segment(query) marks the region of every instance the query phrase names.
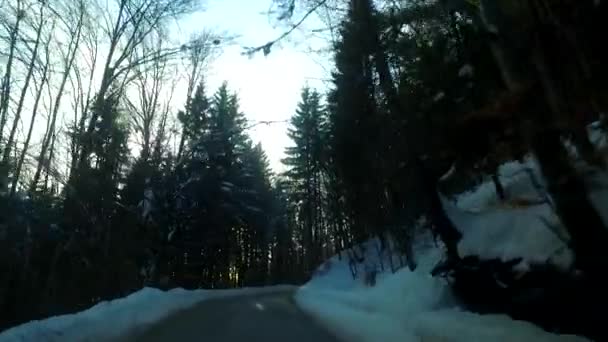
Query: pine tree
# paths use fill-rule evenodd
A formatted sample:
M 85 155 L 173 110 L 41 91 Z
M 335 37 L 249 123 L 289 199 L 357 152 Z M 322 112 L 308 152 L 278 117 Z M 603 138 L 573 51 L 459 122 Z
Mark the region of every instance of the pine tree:
M 194 96 L 186 105 L 185 111 L 180 111 L 178 114 L 178 118 L 181 123 L 182 124 L 185 144 L 189 146 L 190 151 L 193 145 L 197 140 L 204 133 L 206 121 L 208 118 L 208 112 L 210 105 L 209 100 L 207 97 L 205 89 L 205 85 L 202 81 L 196 89 Z
M 287 157 L 282 162 L 289 168 L 285 175 L 292 181 L 292 198 L 298 205 L 298 215 L 302 230 L 307 264 L 307 271 L 310 272 L 315 269 L 323 252 L 324 243 L 327 235 L 323 212 L 324 200 L 323 188 L 325 147 L 325 113 L 321 106 L 320 93 L 307 87 L 302 90 L 301 100 L 295 113 L 291 120 L 292 127 L 288 130 L 288 135 L 292 140 L 295 146 L 287 148 L 286 153 Z
M 370 40 L 360 38 L 367 36 L 365 30 L 352 5 L 347 18 L 342 25 L 341 38 L 337 44 L 335 57 L 336 69 L 333 75 L 334 87 L 328 97 L 330 112 L 329 139 L 331 172 L 343 185 L 346 208 L 345 214 L 355 241 L 360 244 L 381 227 L 380 222 L 383 198 L 381 171 L 382 163 L 380 159 L 382 151 L 380 138 L 387 127 L 381 127 L 379 118 L 381 114 L 376 105 L 377 89 L 375 85 L 372 62 L 374 49 Z
M 61 287 L 61 294 L 43 299 L 43 305 L 50 305 L 47 301 L 59 299 L 73 291 L 75 286 L 79 286 L 78 295 L 71 299 L 75 302 L 91 300 L 92 295 L 96 298 L 112 298 L 119 289 L 112 284 L 112 276 L 122 262 L 121 253 L 127 242 L 119 238 L 120 226 L 115 224 L 119 200 L 119 190 L 124 181 L 127 150 L 128 131 L 117 105 L 118 97 L 109 97 L 91 110 L 97 111 L 99 119 L 94 130 L 87 137 L 91 143 L 91 154 L 76 169 L 65 188 L 65 198 L 63 206 L 63 224 L 68 230 L 72 244 L 79 244 L 77 255 L 84 259 L 89 260 L 89 264 L 71 264 L 60 263 L 58 259 L 53 259 L 51 269 L 58 268 L 55 273 L 51 272 L 47 285 L 52 293 L 52 288 Z M 93 277 L 90 263 L 97 265 L 104 264 L 108 266 L 98 271 L 97 275 Z M 56 285 L 61 282 L 73 278 L 79 279 L 71 284 Z M 58 258 L 67 257 L 60 254 Z
M 269 274 L 268 266 L 269 262 L 268 258 L 271 236 L 271 227 L 274 215 L 272 188 L 270 182 L 270 170 L 268 160 L 260 144 L 253 146 L 247 146 L 243 154 L 241 175 L 237 185 L 239 193 L 240 210 L 245 227 L 244 231 L 245 237 L 241 245 L 243 262 L 239 271 L 242 276 L 241 285 L 262 285 L 267 282 Z
M 272 220 L 270 228 L 271 234 L 271 266 L 270 270 L 272 278 L 276 283 L 290 283 L 302 280 L 303 271 L 303 266 L 299 260 L 295 242 L 293 229 L 296 227 L 294 204 L 290 199 L 289 186 L 289 180 L 279 175 L 274 181 L 272 191 L 273 193 Z
M 229 92 L 225 83 L 218 90 L 211 101 L 207 119 L 199 128 L 200 132 L 194 141 L 190 141 L 190 159 L 182 161 L 183 167 L 179 190 L 181 200 L 178 204 L 181 224 L 180 240 L 185 244 L 189 244 L 183 264 L 190 268 L 203 266 L 204 270 L 184 272 L 202 274 L 204 278 L 200 280 L 208 287 L 229 286 L 234 276 L 234 262 L 233 255 L 235 236 L 240 233 L 244 225 L 239 210 L 239 191 L 237 184 L 242 174 L 242 164 L 243 154 L 247 148 L 248 140 L 243 132 L 245 121 L 244 116 L 239 110 L 237 97 Z M 202 97 L 194 97 L 190 108 L 204 108 Z M 202 104 L 196 104 L 200 99 Z

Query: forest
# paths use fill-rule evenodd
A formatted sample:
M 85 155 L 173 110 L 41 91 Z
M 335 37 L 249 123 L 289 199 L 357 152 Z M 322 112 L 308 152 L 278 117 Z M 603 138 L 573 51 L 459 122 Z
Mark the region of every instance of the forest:
M 392 271 L 402 267 L 417 268 L 412 242 L 421 231 L 431 231 L 446 252 L 435 274 L 449 277 L 464 300 L 479 311 L 505 313 L 552 329 L 606 337 L 593 314 L 605 304 L 608 230 L 588 196 L 589 187 L 564 142 L 576 149 L 576 158 L 604 170 L 607 156 L 590 143 L 586 128 L 596 122 L 604 130 L 607 94 L 603 28 L 608 8 L 604 1 L 498 0 L 274 0 L 278 19 L 293 29 L 311 14 L 322 12 L 325 24 L 336 36 L 329 44 L 333 58 L 329 92 L 302 85 L 300 101 L 292 116 L 288 133 L 293 145 L 285 150 L 285 172 L 273 172 L 263 148 L 247 134 L 252 124 L 240 108 L 238 95 L 227 82 L 217 89 L 207 87 L 206 74 L 228 38 L 204 29 L 177 47 L 166 38 L 170 23 L 199 9 L 196 0 L 0 0 L 0 299 L 0 330 L 34 319 L 78 311 L 105 300 L 124 296 L 145 286 L 161 288 L 227 288 L 305 282 L 325 259 L 337 253 L 353 260 L 360 258 L 355 246 L 377 236 L 385 248 L 394 248 L 404 255 L 400 264 L 388 265 Z M 569 235 L 577 272 L 565 273 L 543 265 L 505 291 L 487 281 L 500 265 L 459 257 L 457 246 L 460 234 L 443 210 L 438 191 L 447 196 L 471 188 L 483 178 L 491 178 L 502 201 L 510 201 L 497 176 L 498 165 L 533 154 L 539 163 L 555 208 Z M 186 83 L 186 100 L 176 111 L 170 104 L 179 80 Z M 243 53 L 268 55 L 280 48 L 282 37 Z M 519 298 L 526 289 L 544 288 L 543 296 Z M 177 65 L 187 76 L 177 80 Z M 451 180 L 443 177 L 451 169 Z

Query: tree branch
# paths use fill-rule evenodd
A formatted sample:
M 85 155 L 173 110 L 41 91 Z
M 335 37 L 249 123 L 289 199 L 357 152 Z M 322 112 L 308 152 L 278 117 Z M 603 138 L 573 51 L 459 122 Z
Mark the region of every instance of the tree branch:
M 269 54 L 273 45 L 287 37 L 301 25 L 302 25 L 307 18 L 313 13 L 327 2 L 327 0 L 321 0 L 305 13 L 305 15 L 288 30 L 273 40 L 263 45 L 256 47 L 251 47 L 245 48 L 244 55 L 252 55 L 262 50 L 265 56 Z

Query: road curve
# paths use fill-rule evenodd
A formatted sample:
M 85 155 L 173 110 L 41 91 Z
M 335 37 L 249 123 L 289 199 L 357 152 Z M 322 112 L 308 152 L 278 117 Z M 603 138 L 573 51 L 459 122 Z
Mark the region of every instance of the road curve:
M 207 342 L 234 342 L 241 341 L 256 342 L 306 342 L 339 342 L 327 330 L 297 307 L 293 299 L 294 290 L 274 293 L 220 298 L 204 301 L 191 308 L 177 312 L 165 319 L 129 337 L 127 341 L 156 342 L 171 342 L 175 341 L 184 342 L 202 341 Z

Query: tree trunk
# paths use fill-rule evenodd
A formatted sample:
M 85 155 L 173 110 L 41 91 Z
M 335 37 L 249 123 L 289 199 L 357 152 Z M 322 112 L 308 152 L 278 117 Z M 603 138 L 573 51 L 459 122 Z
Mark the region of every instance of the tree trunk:
M 71 38 L 68 47 L 65 69 L 64 68 L 62 78 L 54 103 L 53 111 L 51 115 L 51 119 L 49 131 L 54 134 L 57 116 L 59 111 L 61 101 L 68 78 L 78 51 L 78 48 L 81 36 L 84 12 L 83 10 L 81 12 L 76 32 Z M 35 174 L 30 187 L 30 192 L 35 193 L 39 181 L 45 157 L 53 136 L 49 135 L 43 141 L 39 157 L 39 160 Z
M 12 82 L 11 75 L 16 45 L 19 32 L 19 26 L 23 17 L 21 5 L 21 0 L 17 0 L 17 10 L 16 21 L 10 36 L 9 50 L 5 73 L 3 77 L 0 92 L 0 142 L 2 139 L 4 127 L 8 118 L 8 108 L 10 97 L 10 90 Z
M 93 79 L 94 77 L 97 64 L 97 51 L 96 48 L 92 54 L 92 62 L 88 81 L 87 90 L 86 100 L 82 103 L 81 113 L 81 117 L 78 121 L 77 127 L 75 125 L 75 131 L 72 140 L 73 148 L 68 178 L 69 179 L 73 173 L 78 161 L 79 153 L 82 141 L 82 137 L 85 129 L 85 125 L 87 117 L 87 114 L 90 108 L 91 100 L 91 95 Z M 76 125 L 76 121 L 73 123 Z
M 42 72 L 43 77 L 38 91 L 37 90 L 36 96 L 33 107 L 30 122 L 26 139 L 17 164 L 14 176 L 11 187 L 10 193 L 11 197 L 16 191 L 16 189 L 22 168 L 27 152 L 31 138 L 35 121 L 37 115 L 38 107 L 40 101 L 44 86 L 47 80 L 48 72 L 49 61 L 47 58 L 44 68 Z
M 437 192 L 436 185 L 437 178 L 429 175 L 420 159 L 422 155 L 420 143 L 421 139 L 417 139 L 416 128 L 409 119 L 404 131 L 397 131 L 395 139 L 402 139 L 408 148 L 407 155 L 399 158 L 410 159 L 409 166 L 413 175 L 408 180 L 409 189 L 421 188 L 419 182 L 423 184 L 422 191 L 431 196 L 430 207 L 425 209 L 429 212 L 429 216 L 439 231 L 441 237 L 448 249 L 448 256 L 457 258 L 456 245 L 460 235 L 443 211 Z M 370 0 L 351 0 L 352 11 L 358 11 L 368 34 L 366 38 L 374 48 L 373 59 L 381 90 L 384 94 L 392 118 L 402 117 L 405 113 L 404 107 L 399 98 L 395 83 L 391 73 L 386 52 L 381 42 L 379 30 L 374 13 L 374 3 Z M 424 210 L 420 207 L 416 208 L 411 206 L 407 209 L 401 205 L 405 199 L 401 193 L 404 189 L 396 189 L 390 197 L 398 209 L 397 217 L 403 217 L 406 225 L 411 225 Z M 405 250 L 410 268 L 415 268 L 413 251 L 410 245 L 412 241 L 406 241 Z
M 452 261 L 459 260 L 457 245 L 462 235 L 456 228 L 445 212 L 437 189 L 437 182 L 439 178 L 433 170 L 426 166 L 422 160 L 418 159 L 419 169 L 423 171 L 421 177 L 423 181 L 422 192 L 430 196 L 429 213 L 429 218 L 437 233 L 446 247 L 448 259 Z
M 495 190 L 499 199 L 503 202 L 506 198 L 506 195 L 505 190 L 500 180 L 496 169 L 491 175 L 492 181 L 495 187 Z
M 42 6 L 40 10 L 40 16 L 39 25 L 36 32 L 36 38 L 29 65 L 28 66 L 26 75 L 18 103 L 10 132 L 3 153 L 2 164 L 7 165 L 9 160 L 11 151 L 14 144 L 15 135 L 20 121 L 24 103 L 28 88 L 35 68 L 38 55 L 38 49 L 40 44 L 41 34 L 43 24 L 44 6 Z
M 51 169 L 53 161 L 54 155 L 55 146 L 56 138 L 56 132 L 52 132 L 51 141 L 49 152 L 49 157 L 48 161 L 45 165 L 45 177 L 44 181 L 43 190 L 46 194 L 48 191 L 48 184 L 50 175 L 52 171 Z M 50 189 L 53 190 L 53 188 Z
M 601 279 L 608 264 L 608 256 L 601 252 L 605 249 L 608 242 L 608 231 L 604 226 L 602 221 L 590 202 L 586 188 L 571 164 L 566 151 L 561 142 L 559 131 L 555 129 L 546 129 L 536 133 L 533 142 L 533 148 L 547 182 L 549 192 L 554 200 L 557 212 L 560 218 L 565 225 L 572 239 L 571 245 L 576 255 L 575 263 L 578 268 L 589 274 L 594 274 Z

